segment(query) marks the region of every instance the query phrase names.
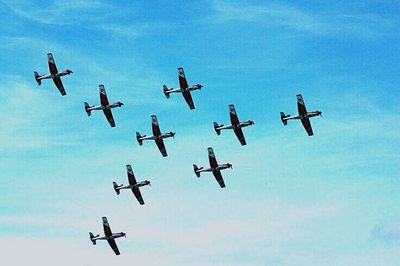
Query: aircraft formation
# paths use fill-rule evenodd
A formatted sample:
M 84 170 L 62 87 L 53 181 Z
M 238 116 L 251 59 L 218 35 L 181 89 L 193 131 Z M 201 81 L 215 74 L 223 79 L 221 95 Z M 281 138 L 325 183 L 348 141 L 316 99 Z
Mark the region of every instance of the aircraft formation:
M 196 109 L 192 97 L 191 92 L 203 88 L 202 84 L 189 85 L 186 78 L 183 67 L 178 67 L 179 88 L 169 88 L 163 84 L 163 92 L 168 100 L 171 93 L 182 93 L 184 99 L 191 110 Z M 230 122 L 232 124 L 226 125 L 213 122 L 213 126 L 217 135 L 221 135 L 221 131 L 227 129 L 232 129 L 237 138 L 242 146 L 247 144 L 242 128 L 256 124 L 250 120 L 240 122 L 237 114 L 234 105 L 230 103 L 229 108 Z M 307 112 L 302 95 L 298 93 L 297 98 L 298 116 L 287 115 L 283 112 L 280 112 L 281 122 L 286 126 L 288 120 L 300 120 L 309 137 L 314 134 L 310 122 L 310 117 L 322 116 L 322 111 Z M 156 115 L 151 115 L 152 131 L 153 135 L 149 136 L 136 132 L 136 138 L 139 145 L 142 146 L 144 141 L 149 140 L 154 140 L 159 150 L 163 157 L 167 157 L 168 155 L 163 139 L 175 136 L 175 132 L 162 133 L 157 119 Z M 199 167 L 193 163 L 193 168 L 195 175 L 199 178 L 202 172 L 212 172 L 217 182 L 222 189 L 226 187 L 221 171 L 229 168 L 233 169 L 232 164 L 228 163 L 218 164 L 214 151 L 212 147 L 208 147 L 209 168 Z M 86 102 L 84 102 L 84 109 L 88 116 L 91 116 L 91 112 L 97 110 L 102 110 L 111 127 L 117 127 L 113 117 L 111 109 L 124 106 L 120 101 L 110 104 L 106 92 L 104 85 L 99 84 L 100 105 L 96 106 L 91 106 Z M 44 75 L 40 75 L 34 70 L 34 78 L 40 87 L 42 79 L 52 79 L 62 96 L 66 96 L 66 91 L 61 80 L 61 77 L 74 73 L 68 69 L 58 72 L 52 53 L 47 54 L 50 74 Z M 114 190 L 118 196 L 121 190 L 126 189 L 130 189 L 140 205 L 145 205 L 144 200 L 141 194 L 140 188 L 152 184 L 147 180 L 137 182 L 131 165 L 126 165 L 128 181 L 128 185 L 118 185 L 114 180 L 113 185 Z M 102 217 L 104 236 L 102 237 L 89 232 L 89 237 L 94 246 L 98 240 L 106 240 L 116 255 L 120 255 L 115 239 L 126 236 L 125 232 L 112 233 L 110 226 L 106 217 Z

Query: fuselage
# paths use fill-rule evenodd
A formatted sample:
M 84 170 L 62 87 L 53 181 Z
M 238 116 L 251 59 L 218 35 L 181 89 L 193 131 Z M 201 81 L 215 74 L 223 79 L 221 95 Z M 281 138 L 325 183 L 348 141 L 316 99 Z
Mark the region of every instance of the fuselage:
M 87 111 L 100 110 L 112 109 L 113 108 L 120 107 L 124 104 L 121 102 L 115 102 L 117 103 L 110 104 L 106 106 L 102 105 L 88 107 L 87 110 Z
M 321 112 L 319 111 L 315 111 L 311 112 L 307 112 L 307 114 L 305 115 L 300 115 L 294 116 L 286 115 L 288 116 L 281 118 L 284 120 L 289 120 L 300 119 L 300 120 L 304 118 L 309 118 L 321 115 Z
M 107 240 L 114 239 L 118 238 L 123 237 L 126 235 L 124 232 L 120 232 L 118 233 L 114 233 L 110 236 L 104 236 L 100 237 L 100 236 L 92 238 L 92 240 L 96 241 L 99 240 Z
M 203 86 L 200 84 L 195 84 L 197 85 L 192 85 L 186 88 L 180 88 L 182 87 L 176 88 L 170 88 L 170 89 L 166 91 L 166 93 L 183 92 L 188 92 L 196 90 L 200 90 Z
M 212 167 L 204 169 L 205 168 L 200 168 L 195 172 L 210 172 L 223 170 L 228 168 L 232 168 L 232 165 L 230 163 L 226 163 L 224 164 L 218 165 L 218 166 L 214 168 Z
M 39 80 L 46 79 L 50 79 L 50 78 L 52 79 L 60 77 L 71 74 L 72 73 L 74 73 L 71 70 L 67 69 L 63 71 L 55 74 L 52 74 L 42 75 L 36 78 Z
M 138 188 L 143 186 L 150 185 L 150 181 L 146 180 L 139 182 L 134 185 L 130 184 L 125 186 L 121 185 L 115 188 L 119 190 L 120 189 L 127 189 Z
M 166 133 L 162 133 L 161 135 L 155 136 L 154 135 L 150 136 L 143 136 L 137 139 L 142 140 L 151 140 L 162 139 L 172 137 L 174 137 L 175 133 L 173 132 L 170 132 Z
M 242 122 L 238 123 L 240 124 L 235 125 L 229 124 L 231 125 L 222 125 L 218 127 L 216 127 L 217 130 L 230 129 L 241 128 L 255 124 L 254 123 L 254 122 L 250 120 Z

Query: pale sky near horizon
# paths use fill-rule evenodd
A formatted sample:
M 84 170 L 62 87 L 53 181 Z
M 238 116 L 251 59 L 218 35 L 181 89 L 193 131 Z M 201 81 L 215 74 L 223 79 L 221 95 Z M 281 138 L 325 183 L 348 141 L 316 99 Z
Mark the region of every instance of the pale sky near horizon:
M 338 1 L 328 4 L 324 1 L 66 1 L 20 1 L 0 0 L 0 117 L 3 122 L 0 128 L 0 254 L 4 265 L 252 265 L 290 266 L 323 265 L 397 265 L 400 260 L 399 101 L 400 3 L 396 1 Z M 248 145 L 242 147 L 232 132 L 224 131 L 217 137 L 211 122 L 229 123 L 228 104 L 234 104 L 241 120 L 253 120 L 256 125 L 243 129 Z M 279 118 L 280 111 L 293 115 L 297 113 L 296 96 L 302 94 L 308 111 L 321 110 L 324 116 L 311 119 L 314 137 L 308 137 L 299 121 L 290 121 L 285 128 Z M 175 94 L 166 100 L 161 85 L 178 86 L 178 67 L 184 67 L 189 84 L 204 84 L 203 90 L 191 93 L 197 109 L 190 111 L 181 94 Z M 176 131 L 176 138 L 164 140 L 169 157 L 163 158 L 154 143 L 146 142 L 139 147 L 134 133 L 151 134 L 151 114 L 156 114 L 162 131 Z M 87 117 L 82 103 L 99 104 L 98 84 L 104 84 L 110 102 L 121 101 L 125 106 L 113 110 L 116 128 L 109 126 L 102 113 L 98 111 Z M 111 182 L 127 184 L 125 164 L 131 164 L 138 180 L 150 179 L 153 185 L 141 188 L 146 205 L 140 206 L 128 190 L 116 196 Z M 222 171 L 227 188 L 221 189 L 210 172 L 196 178 L 191 164 L 208 166 L 207 147 L 213 147 L 219 163 L 231 162 L 234 169 Z M 59 70 L 70 69 L 75 73 L 62 78 L 67 95 L 62 97 L 50 79 L 37 86 L 32 72 L 48 73 L 47 52 L 52 52 Z M 112 230 L 126 233 L 128 237 L 116 240 L 122 256 L 116 256 L 105 241 L 93 246 L 87 232 L 103 234 L 101 216 L 107 216 Z

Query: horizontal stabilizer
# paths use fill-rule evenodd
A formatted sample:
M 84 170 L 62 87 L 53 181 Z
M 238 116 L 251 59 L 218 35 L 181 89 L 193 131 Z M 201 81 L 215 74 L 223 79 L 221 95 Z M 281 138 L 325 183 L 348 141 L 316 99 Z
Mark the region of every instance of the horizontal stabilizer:
M 170 98 L 170 93 L 168 91 L 168 87 L 165 85 L 163 85 L 163 91 L 167 99 Z
M 143 144 L 142 138 L 141 140 L 142 137 L 139 132 L 136 132 L 136 138 L 140 146 L 141 145 Z
M 281 119 L 282 123 L 286 126 L 287 124 L 287 120 L 285 118 L 289 117 L 287 116 L 282 112 L 280 112 Z
M 113 186 L 116 193 L 118 196 L 120 193 L 120 189 L 117 187 L 119 187 L 117 183 L 115 182 L 113 182 Z
M 98 237 L 100 235 L 94 236 L 90 231 L 89 233 L 90 239 L 94 246 L 95 244 L 96 246 L 96 242 L 95 237 Z
M 222 134 L 221 133 L 219 129 L 217 128 L 220 127 L 220 124 L 219 126 L 217 122 L 213 122 L 215 131 L 217 134 L 218 135 Z
M 197 177 L 200 177 L 200 172 L 197 172 L 203 168 L 197 168 L 199 167 L 195 164 L 193 164 L 194 171 Z
M 85 110 L 88 116 L 91 116 L 91 110 L 89 110 L 90 107 L 88 103 L 86 102 L 84 103 L 85 109 Z
M 34 71 L 34 73 L 35 79 L 39 86 L 40 84 L 41 86 L 41 80 L 39 79 L 40 75 L 39 76 L 38 72 Z

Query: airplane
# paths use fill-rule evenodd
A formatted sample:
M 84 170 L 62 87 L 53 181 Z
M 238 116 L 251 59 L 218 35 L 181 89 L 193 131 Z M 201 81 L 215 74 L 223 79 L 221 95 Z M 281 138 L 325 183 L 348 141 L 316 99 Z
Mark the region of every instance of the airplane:
M 109 104 L 109 103 L 104 86 L 105 85 L 99 85 L 100 99 L 100 101 L 101 105 L 97 106 L 91 106 L 86 102 L 84 103 L 85 109 L 86 112 L 88 116 L 91 116 L 91 111 L 96 110 L 103 110 L 104 114 L 106 117 L 111 126 L 111 127 L 115 127 L 115 124 L 113 116 L 111 110 L 113 108 L 120 107 L 125 104 L 121 102 L 116 102 L 112 104 Z
M 92 241 L 93 245 L 96 245 L 96 241 L 99 240 L 107 240 L 111 248 L 112 248 L 116 255 L 120 255 L 117 245 L 115 241 L 116 238 L 125 237 L 126 237 L 126 234 L 123 232 L 116 233 L 112 233 L 108 222 L 106 217 L 102 217 L 104 232 L 105 236 L 101 237 L 99 235 L 94 236 L 93 233 L 89 232 L 90 240 Z
M 223 164 L 219 165 L 217 162 L 215 155 L 212 148 L 210 146 L 208 149 L 208 154 L 209 158 L 210 168 L 204 169 L 203 167 L 199 167 L 195 164 L 193 164 L 194 171 L 197 177 L 200 177 L 200 173 L 203 172 L 212 172 L 215 178 L 219 184 L 221 188 L 225 188 L 225 184 L 221 174 L 220 170 L 223 170 L 229 168 L 233 169 L 232 164 L 228 163 Z
M 137 199 L 140 204 L 140 205 L 144 205 L 144 201 L 139 189 L 139 187 L 150 185 L 150 181 L 147 180 L 137 183 L 133 172 L 132 169 L 131 165 L 126 165 L 127 172 L 129 185 L 125 186 L 122 185 L 124 184 L 119 185 L 115 182 L 113 182 L 113 186 L 115 191 L 117 195 L 119 195 L 121 189 L 131 189 L 134 195 Z
M 182 67 L 178 68 L 179 77 L 179 81 L 180 87 L 178 88 L 169 88 L 165 85 L 163 85 L 163 90 L 165 95 L 167 99 L 170 97 L 170 93 L 181 92 L 188 105 L 191 110 L 196 108 L 195 107 L 190 92 L 195 90 L 199 90 L 204 86 L 200 84 L 198 84 L 189 86 L 186 79 L 183 68 Z
M 34 75 L 35 79 L 39 86 L 41 85 L 41 80 L 46 79 L 53 79 L 53 81 L 63 97 L 67 94 L 62 83 L 61 78 L 62 76 L 69 75 L 74 72 L 70 71 L 72 70 L 67 69 L 61 72 L 58 72 L 52 53 L 48 53 L 47 55 L 50 73 L 51 74 L 43 75 L 39 75 L 38 72 L 34 71 Z
M 222 123 L 220 126 L 217 122 L 214 122 L 214 128 L 218 136 L 222 133 L 220 131 L 224 129 L 233 129 L 234 132 L 242 145 L 246 145 L 246 141 L 243 132 L 241 128 L 244 127 L 249 126 L 254 124 L 254 122 L 250 120 L 245 121 L 243 122 L 239 122 L 239 121 L 235 108 L 233 104 L 230 104 L 229 107 L 230 115 L 231 125 L 226 125 L 225 127 Z
M 156 143 L 163 157 L 167 157 L 167 152 L 164 143 L 163 138 L 175 137 L 175 132 L 161 133 L 157 119 L 156 115 L 151 115 L 152 125 L 153 136 L 149 136 L 143 135 L 143 136 L 138 132 L 136 132 L 136 137 L 139 144 L 140 145 L 142 145 L 144 140 L 155 140 Z
M 282 112 L 280 113 L 281 119 L 284 125 L 286 126 L 288 120 L 299 119 L 300 119 L 303 125 L 309 136 L 313 136 L 313 132 L 309 118 L 320 115 L 322 118 L 322 113 L 321 111 L 307 112 L 303 99 L 301 94 L 297 94 L 297 101 L 298 111 L 299 115 L 295 116 L 290 116 L 290 114 L 286 115 Z

